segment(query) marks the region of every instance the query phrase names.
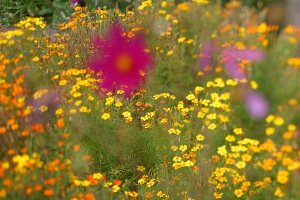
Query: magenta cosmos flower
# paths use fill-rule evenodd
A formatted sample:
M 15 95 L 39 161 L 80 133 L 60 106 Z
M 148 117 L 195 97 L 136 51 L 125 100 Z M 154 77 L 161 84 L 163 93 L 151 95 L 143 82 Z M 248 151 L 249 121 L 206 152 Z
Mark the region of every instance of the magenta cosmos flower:
M 101 74 L 100 76 L 101 82 L 99 86 L 101 90 L 113 92 L 117 90 L 121 89 L 125 91 L 125 96 L 128 97 L 137 89 L 139 88 L 145 77 L 145 73 L 150 69 L 152 62 L 151 57 L 146 47 L 144 39 L 141 35 L 127 36 L 122 32 L 122 27 L 119 25 L 113 25 L 109 30 L 107 35 L 103 38 L 96 38 L 94 43 L 97 53 L 94 58 L 91 59 L 89 65 L 90 68 L 97 73 Z
M 224 62 L 225 68 L 229 75 L 233 78 L 240 79 L 238 80 L 246 78 L 246 75 L 244 71 L 239 65 L 239 61 L 242 60 L 248 60 L 253 62 L 263 60 L 264 56 L 263 52 L 259 50 L 245 49 L 228 48 L 224 50 L 223 49 L 222 56 Z
M 253 118 L 260 119 L 264 118 L 268 113 L 269 108 L 268 103 L 268 102 L 264 96 L 260 93 L 256 91 L 251 90 L 247 92 L 246 99 L 246 107 L 249 113 Z
M 214 41 L 209 41 L 208 43 L 204 44 L 202 48 L 200 49 L 199 60 L 199 65 L 201 70 L 207 72 L 205 71 L 209 71 L 212 68 L 213 64 L 213 56 L 216 46 Z

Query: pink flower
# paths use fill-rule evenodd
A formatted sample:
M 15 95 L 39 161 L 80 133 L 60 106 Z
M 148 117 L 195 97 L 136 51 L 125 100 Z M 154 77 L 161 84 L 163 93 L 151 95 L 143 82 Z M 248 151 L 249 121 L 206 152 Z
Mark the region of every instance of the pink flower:
M 125 90 L 125 96 L 130 96 L 135 90 L 139 88 L 144 80 L 145 74 L 150 68 L 152 61 L 150 54 L 146 52 L 146 47 L 144 39 L 141 35 L 136 35 L 129 37 L 123 35 L 122 31 L 122 27 L 119 25 L 113 25 L 108 32 L 105 38 L 95 38 L 94 45 L 97 51 L 96 55 L 90 60 L 89 67 L 94 71 L 101 74 L 101 79 L 100 88 L 109 91 L 114 92 L 119 89 Z
M 77 4 L 75 3 L 80 4 L 81 2 L 81 0 L 70 0 L 71 5 L 72 4 Z
M 239 61 L 242 60 L 256 61 L 260 61 L 264 58 L 264 54 L 261 50 L 244 49 L 228 48 L 224 50 L 223 49 L 222 56 L 224 62 L 225 68 L 229 75 L 233 78 L 239 79 L 243 79 L 247 77 L 244 71 L 239 65 Z
M 215 49 L 215 42 L 213 41 L 209 41 L 208 43 L 204 44 L 202 48 L 200 50 L 199 59 L 199 63 L 200 69 L 204 71 L 208 71 L 212 68 L 213 62 L 213 56 Z
M 256 91 L 250 90 L 246 95 L 246 107 L 250 115 L 254 118 L 260 119 L 265 117 L 267 115 L 269 107 L 266 98 L 260 93 Z

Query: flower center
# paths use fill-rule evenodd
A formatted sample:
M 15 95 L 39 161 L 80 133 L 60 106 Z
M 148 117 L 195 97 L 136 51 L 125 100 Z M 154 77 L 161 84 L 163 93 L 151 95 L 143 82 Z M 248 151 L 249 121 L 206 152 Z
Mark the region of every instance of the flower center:
M 132 68 L 132 59 L 130 55 L 123 53 L 125 54 L 120 54 L 117 58 L 115 63 L 117 71 L 121 73 L 128 73 Z

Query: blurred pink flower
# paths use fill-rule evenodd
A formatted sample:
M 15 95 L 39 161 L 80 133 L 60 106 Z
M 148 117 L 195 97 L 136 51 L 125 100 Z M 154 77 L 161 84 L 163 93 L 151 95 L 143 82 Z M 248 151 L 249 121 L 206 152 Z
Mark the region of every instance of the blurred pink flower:
M 95 38 L 94 45 L 98 53 L 90 60 L 89 65 L 90 68 L 97 73 L 100 72 L 101 77 L 100 89 L 105 89 L 112 92 L 121 89 L 125 91 L 125 96 L 129 97 L 134 91 L 139 88 L 141 84 L 144 80 L 145 74 L 150 68 L 152 63 L 152 59 L 149 53 L 146 49 L 146 45 L 144 40 L 141 35 L 136 35 L 129 37 L 123 35 L 122 31 L 122 27 L 119 25 L 113 25 L 108 32 L 107 36 L 103 38 Z
M 213 62 L 213 56 L 215 49 L 215 42 L 213 41 L 209 41 L 208 43 L 204 44 L 202 48 L 200 50 L 199 58 L 199 62 L 200 70 L 204 71 L 208 71 L 212 68 Z
M 70 6 L 73 7 L 76 5 L 80 5 L 82 3 L 81 0 L 70 0 Z
M 253 118 L 260 119 L 264 118 L 268 113 L 268 109 L 269 109 L 268 103 L 265 97 L 260 93 L 256 91 L 250 90 L 246 95 L 246 107 L 249 113 Z
M 224 50 L 223 49 L 222 56 L 224 62 L 225 68 L 229 75 L 233 78 L 239 79 L 243 79 L 247 77 L 244 71 L 239 65 L 239 60 L 259 61 L 263 60 L 264 56 L 263 52 L 259 50 L 245 49 L 228 48 Z
M 77 4 L 81 3 L 81 0 L 70 0 L 70 2 L 74 4 L 77 3 L 79 3 Z

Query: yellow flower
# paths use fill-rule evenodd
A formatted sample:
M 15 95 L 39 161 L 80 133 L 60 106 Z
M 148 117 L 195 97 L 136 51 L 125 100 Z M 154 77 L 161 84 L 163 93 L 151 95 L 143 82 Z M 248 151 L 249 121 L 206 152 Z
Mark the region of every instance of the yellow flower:
M 226 141 L 230 142 L 234 142 L 236 140 L 235 137 L 236 136 L 231 135 L 227 135 L 225 139 Z
M 274 193 L 274 195 L 280 198 L 284 197 L 284 193 L 282 191 L 279 187 L 277 187 Z
M 5 189 L 0 189 L 0 198 L 6 198 L 7 193 Z
M 181 11 L 187 12 L 189 9 L 189 7 L 187 3 L 181 3 L 177 5 L 177 8 Z
M 285 170 L 280 170 L 279 172 L 278 170 L 277 177 L 277 182 L 282 183 L 280 184 L 284 184 L 288 182 L 288 178 L 289 172 Z
M 115 102 L 115 106 L 117 107 L 121 107 L 123 105 L 121 101 L 117 100 Z
M 103 176 L 101 173 L 95 173 L 94 175 L 93 173 L 93 178 L 96 179 L 100 180 L 101 178 L 102 180 Z
M 161 4 L 162 9 L 163 8 L 167 6 L 167 2 L 165 1 L 164 0 Z
M 236 189 L 234 192 L 235 196 L 239 198 L 242 196 L 243 196 L 243 191 L 240 189 Z
M 168 56 L 172 56 L 174 54 L 173 50 L 169 50 L 171 51 L 168 51 L 166 55 Z
M 142 172 L 145 171 L 146 168 L 144 166 L 138 165 L 137 168 L 137 170 Z
M 151 124 L 150 123 L 149 123 L 142 124 L 143 127 L 147 129 L 150 128 L 151 128 Z
M 168 122 L 169 121 L 165 118 L 162 118 L 160 121 L 161 124 L 164 124 Z
M 187 150 L 187 145 L 180 145 L 179 150 L 183 152 Z
M 246 163 L 242 161 L 240 161 L 236 163 L 236 167 L 240 169 L 242 169 L 246 167 Z
M 268 129 L 267 127 L 265 131 L 266 135 L 273 135 L 275 131 L 275 128 L 271 127 L 268 127 Z
M 294 131 L 297 129 L 297 126 L 293 124 L 289 124 L 288 126 L 288 130 L 293 132 Z
M 91 185 L 91 183 L 87 180 L 85 180 L 81 182 L 81 184 L 83 187 L 87 187 Z
M 263 163 L 258 163 L 260 167 L 261 166 L 265 171 L 271 171 L 276 164 L 276 161 L 270 158 L 266 159 L 265 159 L 261 162 Z
M 145 184 L 148 177 L 147 175 L 143 175 L 138 181 L 138 184 L 141 185 Z
M 293 67 L 295 68 L 299 68 L 300 66 L 300 58 L 289 58 L 288 60 L 288 64 Z
M 103 113 L 101 117 L 102 117 L 103 120 L 107 120 L 111 117 L 110 113 Z
M 83 95 L 79 92 L 75 92 L 72 96 L 75 98 L 82 96 Z
M 145 0 L 147 1 L 143 1 L 142 3 L 138 8 L 138 10 L 143 10 L 147 7 L 151 7 L 152 5 L 152 0 Z
M 168 130 L 169 135 L 170 134 L 174 134 L 178 135 L 182 132 L 178 129 L 176 129 L 172 128 Z
M 275 118 L 275 116 L 273 115 L 268 115 L 266 118 L 266 122 L 269 123 L 273 122 Z
M 196 86 L 194 90 L 194 91 L 196 95 L 200 93 L 200 92 L 204 90 L 204 88 L 199 86 Z
M 33 94 L 33 98 L 36 99 L 38 99 L 42 97 L 43 95 L 48 93 L 48 90 L 46 89 L 42 89 L 37 91 Z
M 199 134 L 196 136 L 196 140 L 200 142 L 204 140 L 205 137 L 201 134 Z
M 239 135 L 243 134 L 243 132 L 242 128 L 236 128 L 232 131 L 237 135 Z
M 210 126 L 206 127 L 211 130 L 213 130 L 218 126 L 214 123 L 212 123 L 208 125 Z
M 63 80 L 60 80 L 59 83 L 60 86 L 63 86 L 67 84 L 67 82 L 64 78 Z
M 81 106 L 83 107 L 80 107 L 79 111 L 83 113 L 87 113 L 91 112 L 91 109 L 89 109 L 85 106 Z
M 167 197 L 169 195 L 167 195 L 161 191 L 158 191 L 157 194 L 158 197 L 163 198 Z
M 257 28 L 257 32 L 261 33 L 265 33 L 267 31 L 267 27 L 268 28 L 266 23 L 261 23 Z
M 37 62 L 41 59 L 39 57 L 35 56 L 36 57 L 32 58 L 32 59 L 33 62 Z
M 79 100 L 74 103 L 76 106 L 80 106 L 82 102 L 82 101 Z
M 117 185 L 114 185 L 112 188 L 112 192 L 115 193 L 119 191 L 120 189 L 121 188 Z
M 258 89 L 258 85 L 256 81 L 251 81 L 250 84 L 251 84 L 251 88 L 254 89 Z
M 128 196 L 133 198 L 137 198 L 138 197 L 138 193 L 134 191 L 125 191 L 125 196 L 128 197 Z
M 242 156 L 242 160 L 246 162 L 250 161 L 252 159 L 251 155 L 247 154 L 243 154 Z
M 226 85 L 231 86 L 235 86 L 239 83 L 235 80 L 229 79 L 226 81 Z
M 226 146 L 224 145 L 220 147 L 218 147 L 218 149 L 217 153 L 222 156 L 226 156 L 227 154 Z
M 153 178 L 151 179 L 150 180 L 147 184 L 147 187 L 151 187 L 155 184 L 155 180 Z
M 276 126 L 280 126 L 284 124 L 285 121 L 284 120 L 282 117 L 276 117 L 273 122 Z
M 106 98 L 105 106 L 106 105 L 107 106 L 111 105 L 114 101 L 114 97 L 110 97 Z
M 64 109 L 60 108 L 56 110 L 55 113 L 55 114 L 59 116 L 63 114 L 63 110 Z
M 178 162 L 182 161 L 182 158 L 178 156 L 174 156 L 173 159 L 174 162 Z
M 205 5 L 209 3 L 209 0 L 193 0 L 191 1 L 199 4 L 204 5 Z
M 94 99 L 94 97 L 90 95 L 89 94 L 88 99 L 89 101 L 93 101 Z
M 186 37 L 182 36 L 184 37 L 180 37 L 178 40 L 178 42 L 179 44 L 184 42 L 186 39 Z
M 223 194 L 224 193 L 220 193 L 214 192 L 214 194 L 213 194 L 216 200 L 217 199 L 221 199 Z
M 39 107 L 39 110 L 42 112 L 44 112 L 48 110 L 48 106 L 43 105 Z
M 178 150 L 178 147 L 173 145 L 172 147 L 171 145 L 171 150 L 174 151 Z

